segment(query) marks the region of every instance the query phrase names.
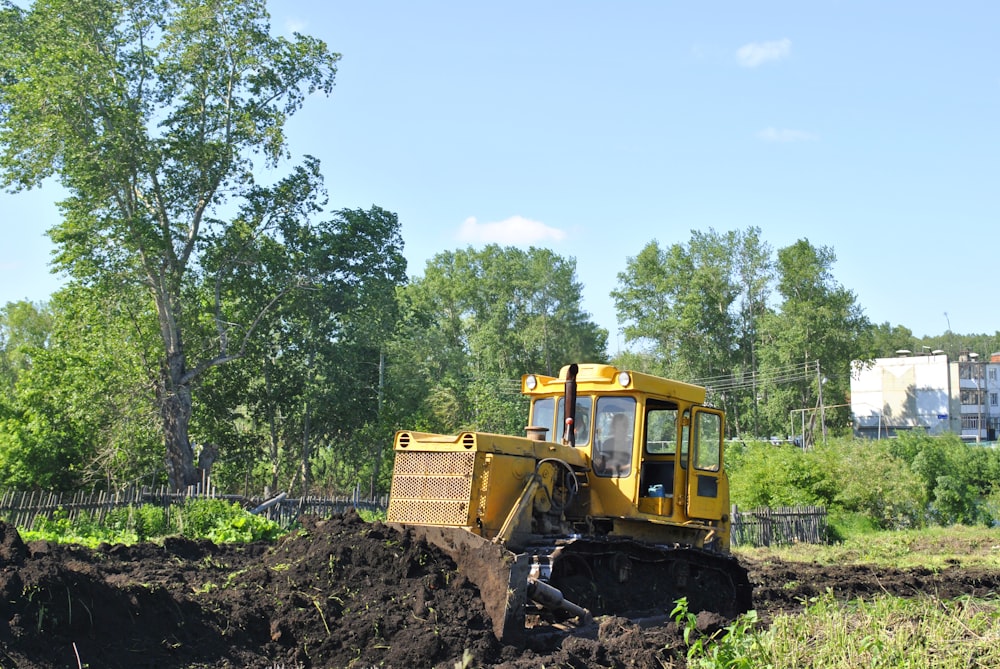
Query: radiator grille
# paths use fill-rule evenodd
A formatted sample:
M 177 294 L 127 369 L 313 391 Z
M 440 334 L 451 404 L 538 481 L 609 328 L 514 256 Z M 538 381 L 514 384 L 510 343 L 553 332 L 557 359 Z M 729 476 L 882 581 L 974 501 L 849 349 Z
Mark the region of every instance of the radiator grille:
M 387 520 L 391 522 L 422 524 L 465 526 L 469 524 L 469 509 L 471 498 L 475 453 L 397 451 Z

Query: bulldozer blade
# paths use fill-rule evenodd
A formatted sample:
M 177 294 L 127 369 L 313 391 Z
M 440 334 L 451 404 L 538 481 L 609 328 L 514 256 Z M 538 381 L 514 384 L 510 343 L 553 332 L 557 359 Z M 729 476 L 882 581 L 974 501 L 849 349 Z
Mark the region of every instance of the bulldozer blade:
M 411 532 L 413 536 L 439 548 L 454 560 L 460 573 L 479 588 L 481 599 L 491 620 L 495 636 L 503 643 L 517 645 L 526 641 L 525 614 L 530 557 L 525 554 L 518 555 L 471 532 L 462 528 L 389 523 L 391 527 L 403 532 Z

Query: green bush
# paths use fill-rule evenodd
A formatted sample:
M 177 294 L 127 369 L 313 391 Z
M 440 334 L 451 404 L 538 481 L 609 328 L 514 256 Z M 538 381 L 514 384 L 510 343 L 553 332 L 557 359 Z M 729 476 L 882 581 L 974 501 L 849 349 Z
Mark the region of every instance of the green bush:
M 186 501 L 178 523 L 182 535 L 192 538 L 206 538 L 216 543 L 243 542 L 273 539 L 281 533 L 280 526 L 266 518 L 250 514 L 237 503 L 211 499 L 192 499 Z
M 875 521 L 866 514 L 855 511 L 851 512 L 840 509 L 830 509 L 827 516 L 827 535 L 829 540 L 835 542 L 841 542 L 849 538 L 873 534 L 880 531 Z
M 850 514 L 855 513 L 867 516 L 875 528 L 882 529 L 900 529 L 920 526 L 924 523 L 926 502 L 919 479 L 902 460 L 893 456 L 885 441 L 857 440 L 835 441 L 809 452 L 806 456 L 817 460 L 817 468 L 824 472 L 826 485 L 823 503 L 830 509 Z
M 956 435 L 928 436 L 920 430 L 885 440 L 835 439 L 808 450 L 785 444 L 776 446 L 768 443 L 731 444 L 727 453 L 732 502 L 743 508 L 806 505 L 822 505 L 828 508 L 835 535 L 875 529 L 901 529 L 921 527 L 929 524 L 948 525 L 956 523 L 971 525 L 995 523 L 1000 517 L 1000 451 L 962 442 Z
M 744 508 L 818 504 L 824 502 L 812 492 L 819 485 L 821 474 L 802 450 L 790 445 L 775 446 L 765 442 L 754 442 L 747 445 L 738 456 L 730 462 L 730 482 L 732 502 Z

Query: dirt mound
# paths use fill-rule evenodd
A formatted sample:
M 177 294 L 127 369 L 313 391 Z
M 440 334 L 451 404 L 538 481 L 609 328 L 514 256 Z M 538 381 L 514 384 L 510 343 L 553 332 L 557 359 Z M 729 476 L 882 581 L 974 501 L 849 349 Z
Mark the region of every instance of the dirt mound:
M 493 636 L 474 587 L 440 553 L 380 524 L 368 524 L 352 513 L 329 520 L 308 522 L 305 529 L 274 545 L 226 546 L 169 538 L 163 545 L 103 546 L 96 551 L 39 542 L 24 546 L 16 532 L 4 527 L 0 579 L 3 609 L 0 613 L 0 664 L 21 667 L 69 667 L 81 663 L 96 667 L 264 667 L 429 666 L 462 656 L 467 648 L 476 658 L 497 657 L 502 649 Z
M 163 545 L 103 546 L 96 550 L 37 542 L 26 545 L 14 529 L 0 522 L 0 666 L 39 669 L 85 666 L 181 668 L 448 667 L 460 666 L 522 668 L 545 666 L 584 667 L 684 667 L 682 635 L 676 625 L 661 619 L 643 624 L 608 616 L 572 636 L 558 635 L 534 639 L 526 649 L 503 645 L 496 640 L 476 586 L 463 576 L 447 556 L 411 535 L 348 513 L 328 520 L 304 519 L 303 529 L 274 544 L 232 546 L 170 538 Z M 829 587 L 850 597 L 886 591 L 895 594 L 936 593 L 942 597 L 998 591 L 1000 574 L 949 569 L 939 573 L 786 564 L 770 561 L 749 564 L 758 608 L 763 616 L 800 607 L 803 601 Z M 707 634 L 727 623 L 716 616 L 699 616 L 699 625 Z

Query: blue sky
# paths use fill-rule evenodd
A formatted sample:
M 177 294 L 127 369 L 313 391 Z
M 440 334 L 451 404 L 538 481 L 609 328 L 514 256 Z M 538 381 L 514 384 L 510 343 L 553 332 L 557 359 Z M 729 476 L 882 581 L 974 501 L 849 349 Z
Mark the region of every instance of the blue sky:
M 423 2 L 282 0 L 270 4 L 275 32 L 298 30 L 321 38 L 343 56 L 332 96 L 311 98 L 288 125 L 292 163 L 306 153 L 320 157 L 333 208 L 381 206 L 399 214 L 411 276 L 422 274 L 427 260 L 442 251 L 491 243 L 544 246 L 576 260 L 587 312 L 609 331 L 612 353 L 622 346 L 610 293 L 630 257 L 655 238 L 662 246 L 689 241 L 692 230 L 761 228 L 762 238 L 776 250 L 803 238 L 836 251 L 833 272 L 873 322 L 907 326 L 917 335 L 1000 332 L 1000 310 L 991 302 L 1000 210 L 1000 4 L 992 2 L 549 2 Z M 44 300 L 60 283 L 46 269 L 51 247 L 43 231 L 57 220 L 55 188 L 0 197 L 0 304 L 19 299 Z

